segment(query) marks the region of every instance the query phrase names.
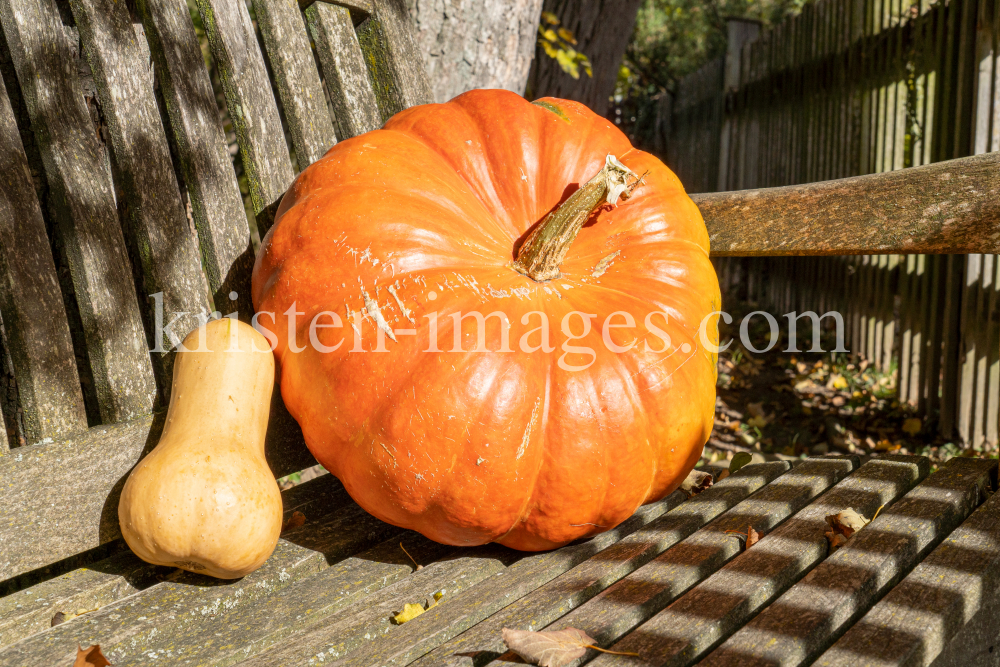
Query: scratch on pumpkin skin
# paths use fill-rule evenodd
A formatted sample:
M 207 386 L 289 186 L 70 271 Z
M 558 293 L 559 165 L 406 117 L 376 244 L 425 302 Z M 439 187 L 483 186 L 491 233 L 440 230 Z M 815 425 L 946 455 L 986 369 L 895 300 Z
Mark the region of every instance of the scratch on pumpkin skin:
M 406 308 L 398 295 L 394 285 L 389 285 L 388 291 L 395 301 L 401 312 L 406 319 L 412 323 L 416 323 L 412 316 L 412 311 Z
M 378 328 L 384 332 L 393 342 L 398 342 L 391 328 L 385 320 L 378 305 L 368 294 L 362 285 L 361 293 L 367 312 L 375 322 Z
M 515 460 L 519 460 L 524 454 L 529 443 L 532 430 L 541 403 L 541 399 L 536 399 L 530 418 L 522 437 L 522 441 L 516 455 Z
M 620 256 L 620 251 L 616 250 L 616 251 L 601 259 L 594 268 L 591 275 L 596 278 L 601 277 L 611 265 L 616 257 Z

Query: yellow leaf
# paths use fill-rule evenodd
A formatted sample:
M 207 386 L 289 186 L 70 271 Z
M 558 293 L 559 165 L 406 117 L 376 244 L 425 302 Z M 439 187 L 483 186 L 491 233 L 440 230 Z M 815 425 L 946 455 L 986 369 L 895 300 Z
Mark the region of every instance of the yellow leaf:
M 553 13 L 549 12 L 544 12 L 544 10 L 541 14 L 542 19 L 548 23 L 552 25 L 559 25 L 559 20 Z
M 542 36 L 547 40 L 551 42 L 556 42 L 558 38 L 555 32 L 551 29 L 547 29 L 542 32 Z
M 922 429 L 922 420 L 919 418 L 911 418 L 903 421 L 902 429 L 905 433 L 911 436 L 917 435 Z
M 562 27 L 557 30 L 559 37 L 571 44 L 576 45 L 577 41 L 572 31 Z
M 557 58 L 558 51 L 553 47 L 551 43 L 543 40 L 539 40 L 539 44 L 541 45 L 543 49 L 550 58 Z
M 768 425 L 769 420 L 765 417 L 754 416 L 746 422 L 749 426 L 758 428 L 762 428 Z
M 828 382 L 827 387 L 831 389 L 840 390 L 846 389 L 848 386 L 847 380 L 843 376 L 839 374 L 835 374 L 830 377 Z
M 404 606 L 403 611 L 393 617 L 395 622 L 400 625 L 414 619 L 425 611 L 421 604 L 407 603 Z

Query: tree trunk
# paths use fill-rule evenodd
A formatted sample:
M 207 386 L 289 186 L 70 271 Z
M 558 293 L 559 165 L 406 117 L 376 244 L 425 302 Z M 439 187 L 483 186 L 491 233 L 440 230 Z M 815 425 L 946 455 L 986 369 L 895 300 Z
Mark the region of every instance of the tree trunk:
M 641 0 L 545 0 L 543 10 L 558 16 L 561 26 L 573 32 L 578 42 L 576 49 L 587 56 L 592 64 L 593 76 L 589 77 L 581 71 L 579 79 L 574 79 L 562 70 L 557 61 L 547 56 L 541 48 L 537 47 L 529 78 L 528 94 L 533 98 L 549 96 L 575 100 L 585 104 L 598 114 L 606 114 L 613 93 L 623 55 L 631 38 Z
M 417 45 L 423 56 L 436 101 L 444 102 L 461 93 L 474 88 L 502 88 L 523 94 L 534 50 L 542 0 L 406 0 L 415 25 Z

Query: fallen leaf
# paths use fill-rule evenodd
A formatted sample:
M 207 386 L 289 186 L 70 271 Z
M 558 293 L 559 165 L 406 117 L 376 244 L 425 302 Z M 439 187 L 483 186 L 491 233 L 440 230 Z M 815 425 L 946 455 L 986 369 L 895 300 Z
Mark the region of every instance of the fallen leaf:
M 829 552 L 832 553 L 849 540 L 853 534 L 868 524 L 871 521 L 850 507 L 838 513 L 826 516 L 829 529 L 825 534 L 829 543 Z
M 762 417 L 754 416 L 746 422 L 749 426 L 759 428 L 763 428 L 768 425 L 770 420 L 766 417 Z
M 422 614 L 425 610 L 422 605 L 414 603 L 406 603 L 401 612 L 393 617 L 393 619 L 397 625 L 401 625 L 413 619 Z
M 690 497 L 692 497 L 711 487 L 713 483 L 713 478 L 711 474 L 706 472 L 696 470 L 692 470 L 682 483 L 680 489 Z
M 838 390 L 842 390 L 847 389 L 848 385 L 847 381 L 841 374 L 832 374 L 830 377 L 826 385 L 827 389 Z
M 730 474 L 733 474 L 752 461 L 752 454 L 745 452 L 737 452 L 733 457 L 730 462 L 729 470 Z
M 721 481 L 726 478 L 730 475 L 730 473 L 728 469 L 723 469 L 719 474 L 717 480 L 715 481 Z
M 306 522 L 306 517 L 301 511 L 294 511 L 287 521 L 282 524 L 281 533 L 300 527 Z
M 87 648 L 80 648 L 78 644 L 78 652 L 73 667 L 110 667 L 111 663 L 103 656 L 99 645 L 88 646 Z
M 639 654 L 611 651 L 594 645 L 594 639 L 581 630 L 574 628 L 569 628 L 558 631 L 526 631 L 503 628 L 502 633 L 503 639 L 507 647 L 529 663 L 545 667 L 561 667 L 585 655 L 587 648 L 614 655 L 637 656 Z
M 745 536 L 742 530 L 730 530 L 724 531 L 728 534 L 733 534 L 736 536 L 744 539 L 744 544 L 743 551 L 747 550 L 758 542 L 761 536 L 752 526 L 748 526 Z
M 71 618 L 75 616 L 72 614 L 66 614 L 63 612 L 57 612 L 52 618 L 50 622 L 50 627 L 54 627 L 63 623 Z
M 902 428 L 903 432 L 912 437 L 917 435 L 922 429 L 922 420 L 919 418 L 910 418 L 903 421 Z

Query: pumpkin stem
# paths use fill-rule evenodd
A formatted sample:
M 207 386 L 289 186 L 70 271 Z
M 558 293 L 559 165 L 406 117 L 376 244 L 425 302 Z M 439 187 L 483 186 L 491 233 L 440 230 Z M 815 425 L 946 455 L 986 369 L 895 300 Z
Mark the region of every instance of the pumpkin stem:
M 560 277 L 560 267 L 572 244 L 590 215 L 604 203 L 616 205 L 619 198 L 627 199 L 644 180 L 625 166 L 614 156 L 609 154 L 603 168 L 592 178 L 584 184 L 532 231 L 519 249 L 516 259 L 512 265 L 514 269 L 538 282 L 543 282 Z

